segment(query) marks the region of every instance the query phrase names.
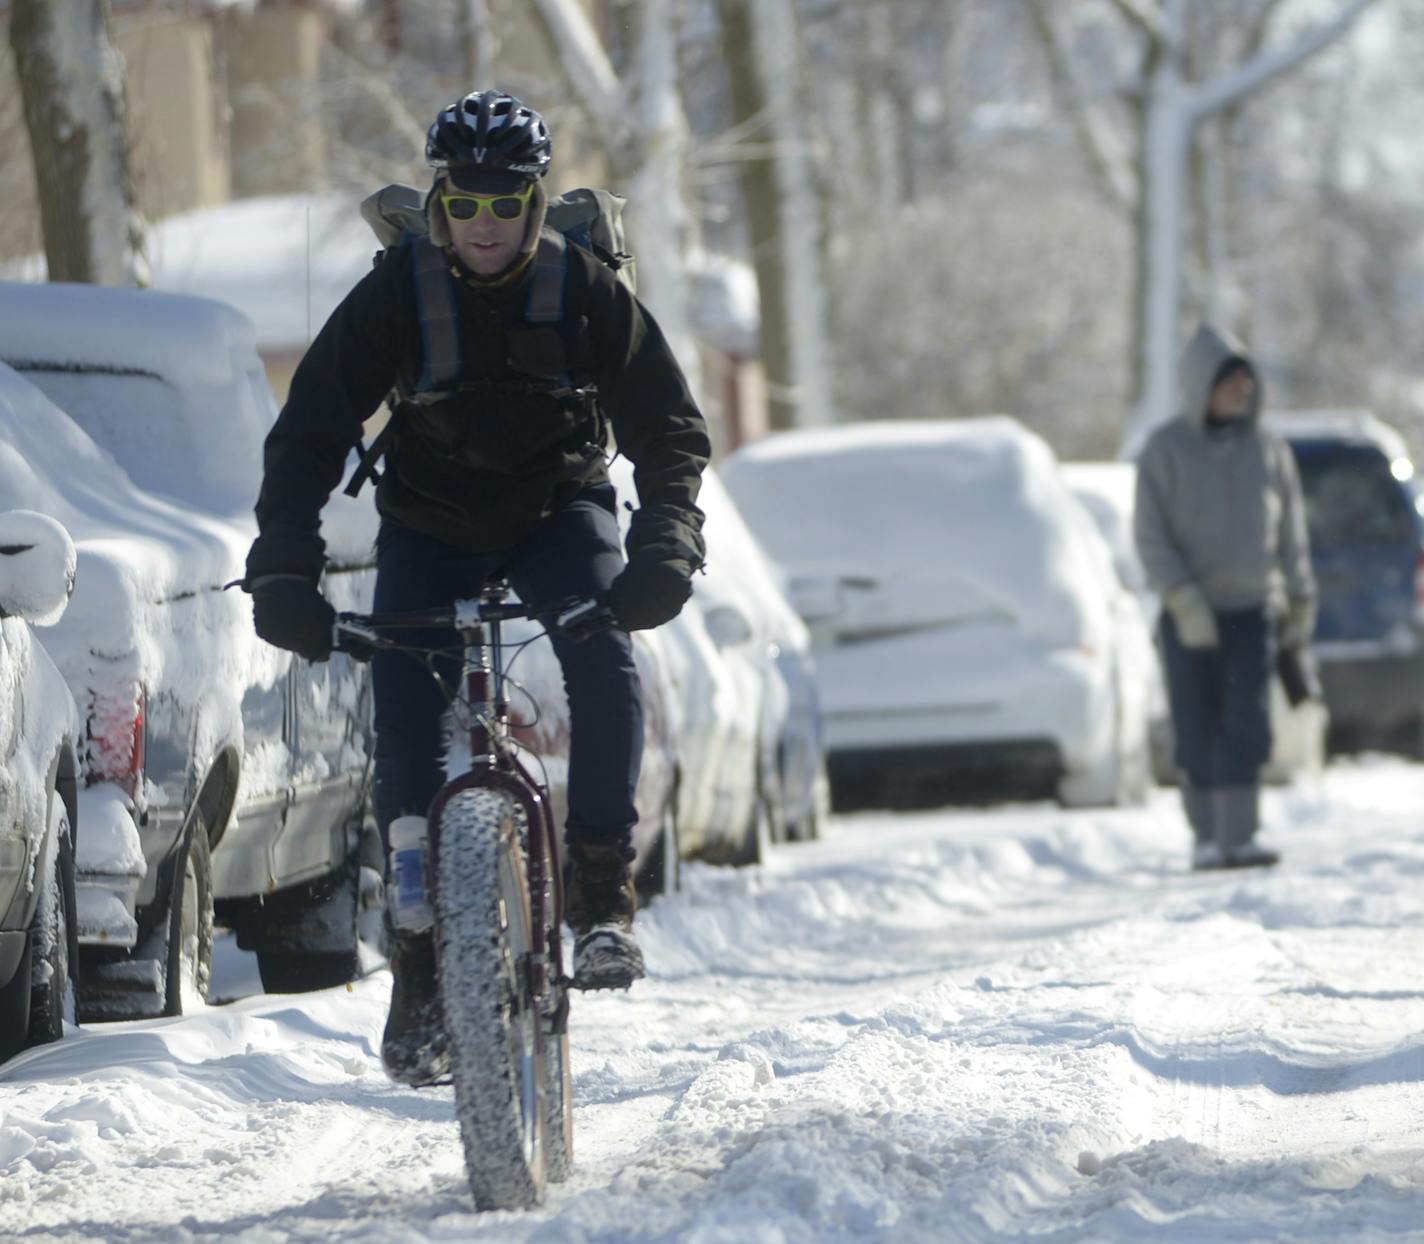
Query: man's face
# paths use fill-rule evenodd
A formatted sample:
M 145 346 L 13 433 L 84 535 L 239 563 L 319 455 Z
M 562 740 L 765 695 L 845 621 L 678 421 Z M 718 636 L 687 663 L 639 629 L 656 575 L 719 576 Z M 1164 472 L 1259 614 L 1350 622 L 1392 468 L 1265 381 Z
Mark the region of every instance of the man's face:
M 488 276 L 503 272 L 514 260 L 525 235 L 532 184 L 513 194 L 479 195 L 461 190 L 447 183 L 439 191 L 455 251 L 467 269 L 478 275 Z
M 1238 367 L 1232 370 L 1216 384 L 1211 393 L 1208 414 L 1217 418 L 1240 418 L 1250 415 L 1254 408 L 1256 389 L 1256 383 L 1249 369 Z

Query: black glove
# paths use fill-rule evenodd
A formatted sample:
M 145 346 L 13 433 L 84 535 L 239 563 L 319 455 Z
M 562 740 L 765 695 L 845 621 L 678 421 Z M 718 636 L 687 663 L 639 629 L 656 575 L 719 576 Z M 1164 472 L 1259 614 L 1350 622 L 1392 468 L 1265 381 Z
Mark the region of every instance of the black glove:
M 674 565 L 659 559 L 635 556 L 611 584 L 608 593 L 608 603 L 622 628 L 627 631 L 655 628 L 675 618 L 692 593 L 692 587 L 687 575 Z
M 321 594 L 315 582 L 305 575 L 273 573 L 250 580 L 248 586 L 253 598 L 254 627 L 258 635 L 272 645 L 295 653 L 310 661 L 326 661 L 332 652 L 335 611 Z

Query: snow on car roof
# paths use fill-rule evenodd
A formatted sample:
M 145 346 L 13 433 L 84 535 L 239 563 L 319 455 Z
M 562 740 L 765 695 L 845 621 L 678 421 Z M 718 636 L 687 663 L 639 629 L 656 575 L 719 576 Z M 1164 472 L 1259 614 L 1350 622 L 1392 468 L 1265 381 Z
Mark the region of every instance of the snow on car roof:
M 241 526 L 244 544 L 256 534 L 252 512 L 261 483 L 264 440 L 278 412 L 255 345 L 253 323 L 233 307 L 209 298 L 61 283 L 40 285 L 0 283 L 0 356 L 53 401 L 108 454 L 111 471 L 116 463 L 142 491 L 181 500 L 186 508 L 219 515 Z M 368 560 L 377 522 L 370 488 L 360 499 L 334 495 L 323 514 L 322 533 L 333 561 L 345 565 Z
M 21 285 L 0 282 L 0 358 L 33 381 L 127 466 L 143 487 L 177 496 L 212 512 L 251 510 L 260 478 L 262 440 L 275 417 L 275 404 L 255 350 L 253 325 L 235 309 L 216 301 L 146 291 L 70 284 Z
M 739 450 L 722 463 L 722 477 L 754 532 L 794 583 L 802 575 L 866 576 L 949 617 L 1001 607 L 1026 628 L 1056 635 L 1081 611 L 1098 609 L 1090 585 L 1100 582 L 1109 555 L 1091 521 L 1069 494 L 1048 445 L 1010 417 L 992 416 L 952 421 L 879 422 L 777 434 Z
M 143 491 L 72 419 L 12 368 L 0 363 L 0 509 L 32 509 L 61 521 L 76 543 L 78 562 L 74 595 L 62 619 L 45 636 L 45 644 L 74 689 L 90 686 L 88 671 L 94 661 L 115 657 L 130 662 L 135 677 L 151 677 L 160 666 L 202 659 L 204 644 L 179 642 L 167 604 L 180 599 L 190 602 L 183 612 L 197 635 L 214 626 L 216 618 L 247 612 L 245 597 L 220 591 L 221 584 L 241 575 L 252 528 Z M 244 650 L 242 659 L 259 666 L 262 654 Z
M 1266 417 L 1267 425 L 1288 440 L 1330 439 L 1344 440 L 1376 446 L 1391 459 L 1410 459 L 1409 450 L 1402 436 L 1396 429 L 1365 409 L 1319 409 L 1305 410 L 1269 411 Z

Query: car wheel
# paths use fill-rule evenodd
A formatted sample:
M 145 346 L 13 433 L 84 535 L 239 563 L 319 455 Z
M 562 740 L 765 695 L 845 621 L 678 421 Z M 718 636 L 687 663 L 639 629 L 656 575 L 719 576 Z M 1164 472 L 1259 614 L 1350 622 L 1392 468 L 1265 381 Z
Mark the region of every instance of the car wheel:
M 669 796 L 663 812 L 661 830 L 658 843 L 635 879 L 640 905 L 659 895 L 675 893 L 681 888 L 680 864 L 681 860 L 676 821 L 676 791 Z
M 773 818 L 768 799 L 759 791 L 754 800 L 748 824 L 741 837 L 730 863 L 737 867 L 764 864 L 769 860 L 773 841 Z
M 164 1016 L 175 1016 L 201 1008 L 208 1000 L 211 977 L 214 934 L 214 907 L 209 839 L 206 822 L 195 807 L 175 864 L 166 923 Z
M 363 866 L 362 859 L 370 857 L 363 834 L 354 839 L 345 861 L 332 877 L 281 896 L 265 906 L 266 917 L 255 950 L 263 990 L 268 993 L 300 993 L 329 988 L 351 982 L 360 972 L 359 932 L 365 905 L 376 918 L 364 920 L 369 929 L 381 918 L 371 905 L 384 900 L 379 874 Z
M 57 791 L 53 796 L 50 829 L 46 845 L 46 867 L 39 901 L 30 931 L 31 955 L 30 1008 L 26 1043 L 27 1047 L 60 1040 L 65 1022 L 76 1023 L 78 952 L 72 831 L 67 810 Z

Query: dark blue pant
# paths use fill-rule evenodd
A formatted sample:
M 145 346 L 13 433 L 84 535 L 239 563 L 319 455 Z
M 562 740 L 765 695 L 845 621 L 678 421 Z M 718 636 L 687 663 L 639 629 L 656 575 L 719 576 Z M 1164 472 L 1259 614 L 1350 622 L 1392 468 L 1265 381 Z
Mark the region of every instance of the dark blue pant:
M 1175 759 L 1191 785 L 1198 788 L 1256 785 L 1260 769 L 1270 756 L 1272 740 L 1269 712 L 1269 681 L 1272 670 L 1272 638 L 1265 608 L 1215 612 L 1220 644 L 1215 649 L 1189 649 L 1182 646 L 1169 611 L 1162 612 L 1159 631 L 1175 737 Z
M 495 553 L 466 554 L 432 538 L 387 521 L 378 534 L 374 612 L 427 609 L 476 596 L 489 578 L 503 574 L 524 602 L 534 604 L 605 592 L 623 564 L 612 486 L 588 488 L 520 547 Z M 629 635 L 615 627 L 576 644 L 554 636 L 552 646 L 562 668 L 571 717 L 566 841 L 615 840 L 629 834 L 637 818 L 634 797 L 642 757 L 643 721 L 641 692 Z M 375 732 L 375 813 L 384 843 L 390 821 L 403 814 L 423 815 L 444 781 L 444 696 L 426 667 L 410 653 L 377 653 L 372 662 Z M 446 680 L 458 680 L 461 658 L 449 632 L 424 633 L 403 632 L 403 641 L 447 650 L 436 662 Z

